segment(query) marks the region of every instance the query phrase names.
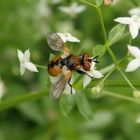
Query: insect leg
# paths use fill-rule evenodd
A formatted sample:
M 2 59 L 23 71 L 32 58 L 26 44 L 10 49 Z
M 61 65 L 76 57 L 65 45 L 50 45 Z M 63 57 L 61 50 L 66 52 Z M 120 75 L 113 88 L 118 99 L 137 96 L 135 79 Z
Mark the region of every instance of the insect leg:
M 71 94 L 73 94 L 72 89 L 72 84 L 70 83 L 71 79 L 71 76 L 70 79 L 69 78 L 68 83 L 71 89 Z
M 91 78 L 94 78 L 88 74 L 84 71 L 80 70 L 75 71 L 78 72 L 80 74 L 85 74 Z

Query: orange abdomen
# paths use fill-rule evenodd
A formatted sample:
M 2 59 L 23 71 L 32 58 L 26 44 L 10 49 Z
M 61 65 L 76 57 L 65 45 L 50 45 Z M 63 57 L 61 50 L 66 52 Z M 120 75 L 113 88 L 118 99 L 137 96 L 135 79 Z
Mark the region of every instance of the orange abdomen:
M 59 56 L 55 56 L 50 62 L 49 60 L 48 67 L 48 71 L 51 76 L 55 76 L 59 75 L 62 71 L 61 67 L 56 63 L 60 61 L 59 60 L 62 58 Z

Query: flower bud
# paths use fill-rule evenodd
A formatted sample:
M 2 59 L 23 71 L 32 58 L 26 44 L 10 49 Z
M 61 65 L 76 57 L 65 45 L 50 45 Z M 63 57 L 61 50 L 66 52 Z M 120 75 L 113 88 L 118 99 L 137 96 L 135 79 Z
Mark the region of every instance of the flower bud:
M 140 91 L 136 90 L 135 91 L 134 89 L 133 94 L 135 98 L 140 98 Z
M 91 89 L 91 90 L 93 94 L 99 94 L 101 90 L 101 87 L 100 86 L 96 86 Z

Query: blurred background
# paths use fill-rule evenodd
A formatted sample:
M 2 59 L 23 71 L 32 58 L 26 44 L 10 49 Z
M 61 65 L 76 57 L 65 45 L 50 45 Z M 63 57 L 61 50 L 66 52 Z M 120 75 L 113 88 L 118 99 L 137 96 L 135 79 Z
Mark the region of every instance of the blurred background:
M 140 105 L 134 102 L 124 100 L 102 94 L 98 96 L 93 95 L 90 89 L 94 85 L 91 83 L 86 89 L 77 91 L 77 95 L 71 96 L 64 95 L 59 101 L 52 101 L 49 97 L 49 89 L 51 85 L 47 70 L 40 68 L 38 73 L 33 73 L 26 71 L 24 75 L 20 77 L 19 68 L 19 61 L 17 55 L 17 48 L 23 51 L 30 49 L 32 62 L 40 65 L 47 66 L 50 54 L 55 52 L 52 52 L 47 45 L 46 36 L 49 32 L 68 32 L 80 39 L 81 43 L 72 43 L 68 44 L 72 52 L 77 55 L 87 52 L 92 56 L 92 49 L 95 45 L 104 43 L 99 17 L 95 9 L 75 0 L 12 0 L 5 0 L 0 2 L 0 71 L 1 91 L 5 93 L 0 102 L 7 100 L 11 100 L 34 92 L 38 94 L 44 92 L 44 96 L 38 100 L 34 101 L 23 102 L 11 108 L 0 111 L 0 140 L 80 140 L 140 140 Z M 125 1 L 127 0 L 121 0 L 114 4 L 107 6 L 102 6 L 101 8 L 107 32 L 108 33 L 112 27 L 118 24 L 113 21 L 116 17 L 125 16 L 129 16 L 128 11 L 130 9 L 136 7 L 140 4 L 139 0 Z M 117 71 L 114 71 L 107 81 L 114 80 L 118 81 L 117 84 L 109 84 L 105 86 L 105 89 L 122 94 L 120 95 L 133 96 L 132 91 L 128 85 Z M 129 35 L 122 40 L 112 46 L 112 49 L 118 59 L 119 60 L 127 54 L 127 45 L 129 41 Z M 104 56 L 98 59 L 100 63 L 96 65 L 99 70 L 113 63 L 112 62 L 107 52 Z M 139 88 L 140 70 L 135 71 L 137 72 L 127 74 L 128 78 L 136 83 L 137 88 Z M 75 2 L 77 2 L 77 6 L 83 6 L 81 11 L 79 12 L 72 10 L 65 10 L 64 6 L 69 7 Z M 140 46 L 139 35 L 132 43 L 133 45 Z M 82 77 L 81 75 L 76 88 L 82 84 Z M 79 76 L 77 73 L 75 76 Z

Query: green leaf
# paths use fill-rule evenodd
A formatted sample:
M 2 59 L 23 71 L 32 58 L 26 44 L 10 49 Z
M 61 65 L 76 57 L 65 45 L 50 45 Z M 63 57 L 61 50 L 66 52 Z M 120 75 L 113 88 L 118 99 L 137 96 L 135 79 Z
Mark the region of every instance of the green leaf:
M 97 6 L 101 6 L 103 2 L 103 0 L 96 0 L 96 4 Z
M 111 45 L 119 41 L 124 35 L 125 28 L 126 26 L 121 24 L 117 24 L 119 25 L 114 26 L 109 33 L 108 39 L 109 41 L 110 46 Z
M 60 99 L 60 107 L 62 112 L 65 117 L 68 117 L 68 113 L 70 112 L 73 107 L 75 100 L 73 97 L 75 96 L 67 95 L 63 95 Z
M 80 113 L 84 118 L 88 120 L 89 119 L 93 119 L 93 114 L 91 108 L 87 99 L 84 94 L 85 93 L 80 92 L 78 93 L 76 93 L 76 100 L 78 108 Z
M 95 56 L 99 56 L 100 57 L 104 55 L 106 51 L 106 49 L 104 45 L 99 45 L 101 44 L 97 45 L 93 48 L 93 55 Z

